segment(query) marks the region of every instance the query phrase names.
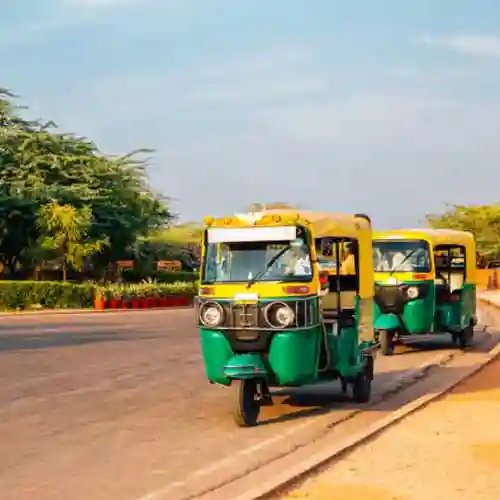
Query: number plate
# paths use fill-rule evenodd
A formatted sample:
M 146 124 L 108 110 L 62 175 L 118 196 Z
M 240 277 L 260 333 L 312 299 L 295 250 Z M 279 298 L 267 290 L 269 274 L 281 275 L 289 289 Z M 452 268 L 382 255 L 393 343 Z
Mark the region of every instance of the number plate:
M 238 303 L 254 303 L 258 302 L 259 298 L 259 295 L 254 293 L 239 293 L 234 295 L 234 301 Z

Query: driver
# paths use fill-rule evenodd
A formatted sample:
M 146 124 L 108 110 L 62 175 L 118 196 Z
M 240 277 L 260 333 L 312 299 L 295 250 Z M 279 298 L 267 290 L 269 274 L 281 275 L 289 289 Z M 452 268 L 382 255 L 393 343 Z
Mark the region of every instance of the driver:
M 356 275 L 355 250 L 355 243 L 351 241 L 345 244 L 345 249 L 346 255 L 341 265 L 340 274 L 346 275 Z
M 407 257 L 403 252 L 397 252 L 393 255 L 392 262 L 392 269 L 396 269 L 399 271 L 411 271 L 413 270 L 413 266 L 409 259 Z
M 290 259 L 289 263 L 286 268 L 286 273 L 294 275 L 311 275 L 311 266 L 310 259 L 308 253 L 308 248 L 304 241 L 300 237 L 291 243 L 290 255 Z

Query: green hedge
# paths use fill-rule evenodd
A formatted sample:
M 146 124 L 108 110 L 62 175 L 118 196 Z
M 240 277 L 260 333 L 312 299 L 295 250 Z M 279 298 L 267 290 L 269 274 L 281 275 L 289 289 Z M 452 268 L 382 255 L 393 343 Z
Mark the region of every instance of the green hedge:
M 175 295 L 187 295 L 192 296 L 196 294 L 198 286 L 198 282 L 183 282 L 179 281 L 174 283 L 160 283 L 124 284 L 112 284 L 98 288 L 98 292 L 106 299 L 118 298 L 129 299 L 136 297 L 141 298 L 150 296 L 161 297 L 165 297 Z
M 56 308 L 93 308 L 95 296 L 99 294 L 106 298 L 117 297 L 132 297 L 184 295 L 195 296 L 197 289 L 197 282 L 158 283 L 136 284 L 112 284 L 105 287 L 94 283 L 78 284 L 63 282 L 35 281 L 0 281 L 0 310 Z

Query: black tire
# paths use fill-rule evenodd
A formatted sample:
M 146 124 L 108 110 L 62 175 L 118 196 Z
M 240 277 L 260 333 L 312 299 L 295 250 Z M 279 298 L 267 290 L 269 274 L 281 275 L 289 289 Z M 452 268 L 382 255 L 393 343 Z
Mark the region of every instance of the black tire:
M 474 328 L 472 322 L 469 326 L 462 330 L 458 335 L 458 340 L 459 346 L 461 349 L 465 349 L 471 347 L 474 334 Z
M 249 380 L 234 381 L 235 399 L 234 417 L 238 426 L 245 427 L 256 426 L 258 422 L 258 418 L 260 411 L 260 403 L 256 400 L 257 388 L 257 380 L 253 379 L 247 379 Z
M 366 372 L 371 381 L 373 381 L 374 377 L 374 358 L 373 356 L 369 356 L 366 360 L 367 365 L 366 366 Z
M 394 351 L 393 332 L 389 330 L 381 330 L 379 333 L 380 350 L 383 356 L 393 355 Z
M 357 375 L 352 388 L 352 394 L 353 400 L 357 403 L 366 403 L 370 401 L 371 397 L 371 384 L 372 380 L 368 369 L 366 369 Z
M 341 380 L 341 390 L 343 395 L 347 394 L 348 390 L 348 383 L 343 377 Z

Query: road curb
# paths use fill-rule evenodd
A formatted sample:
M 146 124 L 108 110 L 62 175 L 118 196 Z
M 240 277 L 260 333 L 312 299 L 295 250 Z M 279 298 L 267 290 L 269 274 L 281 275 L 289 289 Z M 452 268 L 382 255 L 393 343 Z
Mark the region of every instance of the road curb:
M 261 484 L 239 496 L 233 498 L 232 500 L 262 500 L 275 493 L 290 486 L 311 472 L 334 459 L 338 458 L 381 433 L 413 413 L 424 408 L 432 402 L 447 394 L 454 388 L 465 380 L 478 372 L 491 362 L 500 356 L 500 343 L 486 353 L 479 363 L 467 369 L 465 373 L 459 379 L 449 383 L 438 392 L 426 395 L 405 405 L 392 413 L 388 417 L 376 422 L 362 431 L 354 434 L 342 441 L 334 448 L 324 449 L 305 460 L 275 476 L 270 480 Z M 420 372 L 421 377 L 430 367 L 424 368 L 427 364 L 413 372 Z

